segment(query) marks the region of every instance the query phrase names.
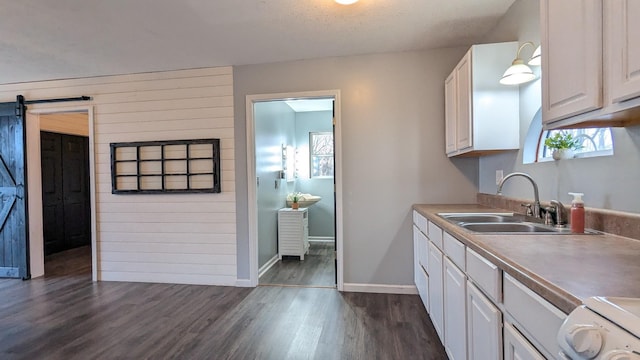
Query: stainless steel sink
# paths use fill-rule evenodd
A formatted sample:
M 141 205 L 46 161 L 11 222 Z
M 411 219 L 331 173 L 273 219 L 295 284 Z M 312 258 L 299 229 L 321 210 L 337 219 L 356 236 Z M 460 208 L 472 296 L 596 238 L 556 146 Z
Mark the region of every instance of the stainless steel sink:
M 511 234 L 528 234 L 533 233 L 556 234 L 571 234 L 570 229 L 566 228 L 559 228 L 535 222 L 535 219 L 528 218 L 523 215 L 511 213 L 439 213 L 438 215 L 447 220 L 463 228 L 473 232 L 482 233 Z M 588 230 L 584 232 L 588 234 L 593 234 L 597 233 L 596 231 Z
M 470 213 L 465 213 L 457 214 L 454 213 L 450 214 L 441 214 L 442 217 L 448 220 L 461 223 L 515 223 L 522 222 L 522 218 L 510 213 L 499 214 L 497 213 L 480 213 L 476 214 Z
M 517 223 L 486 223 L 461 223 L 460 226 L 471 231 L 485 233 L 567 233 L 568 229 L 562 229 L 550 227 L 541 224 L 521 222 Z

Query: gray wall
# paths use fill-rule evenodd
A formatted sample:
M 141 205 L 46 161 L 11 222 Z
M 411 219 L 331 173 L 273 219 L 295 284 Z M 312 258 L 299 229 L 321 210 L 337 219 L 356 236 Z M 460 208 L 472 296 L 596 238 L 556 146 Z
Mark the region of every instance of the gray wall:
M 523 166 L 522 151 L 484 157 L 480 158 L 479 191 L 489 193 L 496 193 L 495 171 L 501 169 L 505 172 L 522 171 L 531 174 L 540 187 L 540 196 L 543 200 L 558 199 L 568 204 L 572 198 L 566 192 L 585 192 L 585 206 L 633 212 L 640 212 L 640 195 L 638 187 L 640 176 L 640 126 L 613 129 L 614 145 L 614 156 L 576 159 L 565 161 L 527 164 Z M 496 27 L 486 38 L 486 42 L 494 42 L 518 39 L 521 43 L 527 41 L 540 42 L 538 18 L 539 0 L 517 0 Z M 532 119 L 540 105 L 540 85 L 539 81 L 528 85 L 521 85 L 521 150 Z M 503 193 L 509 196 L 532 199 L 531 185 L 521 179 L 515 179 L 505 186 Z
M 450 161 L 444 154 L 444 80 L 467 49 L 454 48 L 440 50 L 330 58 L 270 64 L 240 66 L 234 68 L 234 103 L 235 113 L 238 258 L 238 279 L 249 278 L 249 262 L 247 225 L 245 95 L 336 89 L 341 89 L 342 111 L 343 180 L 344 224 L 344 282 L 351 283 L 412 285 L 412 260 L 411 205 L 415 203 L 464 203 L 475 202 L 478 179 L 478 159 L 457 159 Z
M 295 114 L 291 108 L 283 102 L 267 102 L 255 104 L 254 111 L 255 116 L 256 160 L 256 173 L 260 182 L 257 189 L 258 209 L 258 246 L 259 268 L 277 254 L 277 211 L 285 206 L 285 200 L 290 187 L 293 188 L 294 184 L 279 178 L 279 170 L 282 170 L 282 144 L 295 146 L 294 122 Z M 246 176 L 245 183 L 242 189 L 246 192 Z
M 296 180 L 296 191 L 321 196 L 321 200 L 309 208 L 309 236 L 322 237 L 334 237 L 334 217 L 333 178 L 309 178 L 309 169 L 308 165 L 309 161 L 309 132 L 332 132 L 332 111 L 315 111 L 313 112 L 304 112 L 296 113 L 295 125 L 296 143 L 299 153 L 299 161 L 302 168 Z

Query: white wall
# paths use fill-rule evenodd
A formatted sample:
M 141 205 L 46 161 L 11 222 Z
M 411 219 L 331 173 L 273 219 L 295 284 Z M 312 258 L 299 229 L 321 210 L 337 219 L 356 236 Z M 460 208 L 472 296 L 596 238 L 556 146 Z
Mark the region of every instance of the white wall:
M 277 239 L 277 211 L 286 206 L 286 195 L 293 190 L 294 186 L 293 182 L 288 183 L 285 179 L 280 179 L 279 172 L 283 169 L 282 158 L 282 144 L 295 146 L 294 130 L 295 126 L 295 113 L 285 102 L 281 101 L 268 102 L 256 103 L 254 107 L 256 152 L 256 174 L 260 182 L 257 187 L 258 229 L 258 266 L 261 267 L 278 254 Z
M 92 96 L 93 100 L 81 104 L 94 105 L 94 131 L 96 196 L 97 246 L 97 279 L 106 280 L 235 285 L 236 280 L 236 239 L 233 100 L 233 80 L 231 68 L 227 67 L 128 75 L 4 85 L 0 86 L 0 101 L 15 101 L 16 94 L 23 94 L 27 100 L 85 95 Z M 147 195 L 111 195 L 109 143 L 116 142 L 200 138 L 221 138 L 221 194 Z M 59 107 L 78 106 L 79 103 L 31 105 L 29 111 Z M 30 179 L 29 186 L 39 185 L 39 179 Z M 38 216 L 37 211 L 42 209 L 30 209 L 30 216 Z
M 484 157 L 480 159 L 479 191 L 489 193 L 496 193 L 495 171 L 502 168 L 506 174 L 513 171 L 521 171 L 531 174 L 540 187 L 540 197 L 544 200 L 557 199 L 569 204 L 571 198 L 566 192 L 584 192 L 586 206 L 632 212 L 640 212 L 640 195 L 638 189 L 638 181 L 640 172 L 640 126 L 613 129 L 614 145 L 614 156 L 576 159 L 556 162 L 537 163 L 522 165 L 522 151 Z M 526 41 L 540 42 L 539 29 L 539 0 L 517 0 L 493 31 L 485 38 L 486 42 L 493 42 L 519 39 L 521 44 Z M 521 148 L 533 117 L 540 106 L 540 85 L 538 81 L 531 84 L 521 86 L 521 110 L 520 114 L 521 124 Z M 509 196 L 533 199 L 532 190 L 526 181 L 514 180 L 504 186 L 503 193 Z M 530 55 L 530 49 L 528 53 L 523 52 L 524 57 Z
M 415 203 L 452 203 L 475 202 L 477 178 L 477 159 L 456 159 L 450 162 L 444 152 L 444 80 L 467 49 L 457 48 L 429 51 L 343 57 L 234 67 L 235 120 L 238 240 L 238 278 L 249 279 L 249 264 L 246 181 L 245 95 L 337 89 L 341 90 L 342 114 L 344 237 L 344 282 L 348 283 L 412 285 L 412 258 L 411 205 Z

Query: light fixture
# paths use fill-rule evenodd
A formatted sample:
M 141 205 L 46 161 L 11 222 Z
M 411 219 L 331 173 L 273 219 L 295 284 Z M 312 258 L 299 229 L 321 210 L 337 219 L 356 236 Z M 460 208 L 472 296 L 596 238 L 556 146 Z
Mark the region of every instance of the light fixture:
M 350 5 L 355 3 L 359 0 L 333 0 L 337 3 L 343 5 Z
M 534 66 L 540 66 L 541 64 L 541 45 L 539 45 L 535 50 L 531 58 L 528 62 L 529 65 Z
M 503 76 L 500 80 L 500 83 L 504 85 L 517 85 L 528 82 L 533 80 L 537 77 L 533 72 L 530 67 L 526 65 L 520 57 L 520 53 L 525 46 L 529 45 L 534 46 L 533 42 L 524 42 L 519 48 L 517 52 L 517 56 L 515 60 L 513 60 L 512 64 L 505 72 Z

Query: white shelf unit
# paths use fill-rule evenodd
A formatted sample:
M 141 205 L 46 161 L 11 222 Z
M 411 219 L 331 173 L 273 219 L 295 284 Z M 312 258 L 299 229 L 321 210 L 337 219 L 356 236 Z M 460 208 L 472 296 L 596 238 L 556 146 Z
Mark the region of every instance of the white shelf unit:
M 308 234 L 308 208 L 293 209 L 289 208 L 283 208 L 278 211 L 278 250 L 279 258 L 282 259 L 282 256 L 299 256 L 302 261 L 305 255 L 308 251 L 309 247 Z

